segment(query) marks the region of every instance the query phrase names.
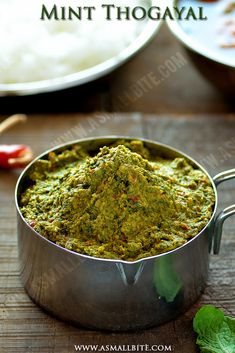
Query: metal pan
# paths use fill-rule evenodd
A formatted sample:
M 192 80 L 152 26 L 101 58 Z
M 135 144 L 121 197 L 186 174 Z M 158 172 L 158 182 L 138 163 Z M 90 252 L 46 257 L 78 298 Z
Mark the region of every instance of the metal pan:
M 209 254 L 212 244 L 215 255 L 219 253 L 223 224 L 226 219 L 235 213 L 235 205 L 225 209 L 217 217 L 217 188 L 219 184 L 235 177 L 235 169 L 220 174 L 212 178 L 202 166 L 194 160 L 181 152 L 166 145 L 147 140 L 143 140 L 146 146 L 155 153 L 172 158 L 185 157 L 191 164 L 200 169 L 208 176 L 214 189 L 215 197 L 215 206 L 213 214 L 207 225 L 199 234 L 182 246 L 167 253 L 131 262 L 93 258 L 70 251 L 55 244 L 44 238 L 28 225 L 23 217 L 19 208 L 19 198 L 22 192 L 27 186 L 29 172 L 35 160 L 23 171 L 17 183 L 15 196 L 17 210 L 19 258 L 21 279 L 30 297 L 39 305 L 51 313 L 64 320 L 94 329 L 127 330 L 141 329 L 161 324 L 172 319 L 189 308 L 197 299 L 205 288 L 208 274 Z M 80 140 L 54 148 L 53 151 L 62 150 L 76 143 L 81 145 L 89 151 L 94 151 L 119 139 L 130 140 L 134 138 L 113 136 Z M 49 150 L 35 159 L 46 158 Z

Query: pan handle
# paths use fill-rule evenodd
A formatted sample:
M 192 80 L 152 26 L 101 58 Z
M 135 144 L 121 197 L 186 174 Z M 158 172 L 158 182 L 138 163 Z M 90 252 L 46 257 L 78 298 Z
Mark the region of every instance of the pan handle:
M 225 220 L 229 217 L 233 215 L 235 215 L 235 205 L 231 205 L 233 206 L 228 207 L 225 209 L 220 213 L 218 215 L 215 220 L 214 229 L 214 236 L 213 251 L 215 255 L 219 254 L 221 242 L 223 226 Z M 213 180 L 216 186 L 217 186 L 223 182 L 235 178 L 235 169 L 231 169 L 231 170 L 226 171 L 219 174 L 214 177 Z
M 226 171 L 219 174 L 214 177 L 213 180 L 216 186 L 217 186 L 221 183 L 225 181 L 227 181 L 231 179 L 235 178 L 235 169 L 231 169 L 231 170 Z

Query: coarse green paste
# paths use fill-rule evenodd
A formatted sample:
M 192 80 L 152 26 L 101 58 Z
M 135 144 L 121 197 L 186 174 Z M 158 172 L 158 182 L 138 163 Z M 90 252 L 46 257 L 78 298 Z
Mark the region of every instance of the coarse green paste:
M 101 258 L 114 259 L 120 259 L 130 261 L 167 252 L 180 246 L 199 233 L 206 225 L 212 216 L 215 199 L 214 192 L 210 181 L 204 172 L 192 166 L 183 158 L 167 159 L 150 155 L 150 152 L 141 141 L 135 140 L 129 142 L 119 141 L 110 146 L 102 147 L 95 156 L 91 156 L 79 144 L 57 154 L 53 152 L 49 153 L 48 159 L 37 160 L 29 175 L 32 183 L 22 195 L 20 202 L 22 214 L 30 225 L 39 233 L 53 242 L 75 252 Z

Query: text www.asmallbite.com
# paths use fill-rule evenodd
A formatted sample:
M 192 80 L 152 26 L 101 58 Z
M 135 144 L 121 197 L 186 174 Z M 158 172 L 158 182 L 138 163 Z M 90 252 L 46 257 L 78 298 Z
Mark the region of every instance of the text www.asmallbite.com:
M 74 345 L 75 351 L 78 352 L 172 352 L 172 346 L 170 345 L 157 345 L 140 344 L 136 345 Z

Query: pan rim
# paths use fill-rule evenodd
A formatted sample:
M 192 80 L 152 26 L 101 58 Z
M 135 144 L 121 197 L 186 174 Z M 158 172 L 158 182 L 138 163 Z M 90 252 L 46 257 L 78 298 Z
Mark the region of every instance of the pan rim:
M 74 256 L 78 256 L 86 260 L 100 261 L 113 263 L 118 264 L 118 263 L 123 264 L 129 265 L 138 264 L 146 261 L 151 260 L 175 253 L 180 251 L 186 247 L 202 235 L 207 228 L 211 225 L 214 219 L 217 210 L 218 202 L 218 196 L 217 189 L 212 177 L 204 167 L 194 159 L 188 155 L 181 151 L 166 144 L 162 143 L 152 140 L 134 136 L 117 135 L 107 135 L 103 136 L 97 137 L 92 137 L 70 141 L 56 146 L 42 153 L 38 156 L 23 170 L 18 179 L 16 184 L 15 191 L 15 202 L 17 213 L 18 215 L 26 226 L 33 234 L 52 246 L 56 248 L 66 252 Z M 119 259 L 107 259 L 95 257 L 78 253 L 74 251 L 65 248 L 49 240 L 33 229 L 26 221 L 21 212 L 18 201 L 19 191 L 23 178 L 26 176 L 28 171 L 31 167 L 37 160 L 41 159 L 46 156 L 49 152 L 53 152 L 58 151 L 61 149 L 69 147 L 75 144 L 96 141 L 101 141 L 107 139 L 112 141 L 123 140 L 139 140 L 145 143 L 155 145 L 161 147 L 170 151 L 174 153 L 179 154 L 188 160 L 206 174 L 210 181 L 214 191 L 215 199 L 214 209 L 212 215 L 210 219 L 203 229 L 195 236 L 184 244 L 170 251 L 164 253 L 143 258 L 133 261 L 127 261 Z

